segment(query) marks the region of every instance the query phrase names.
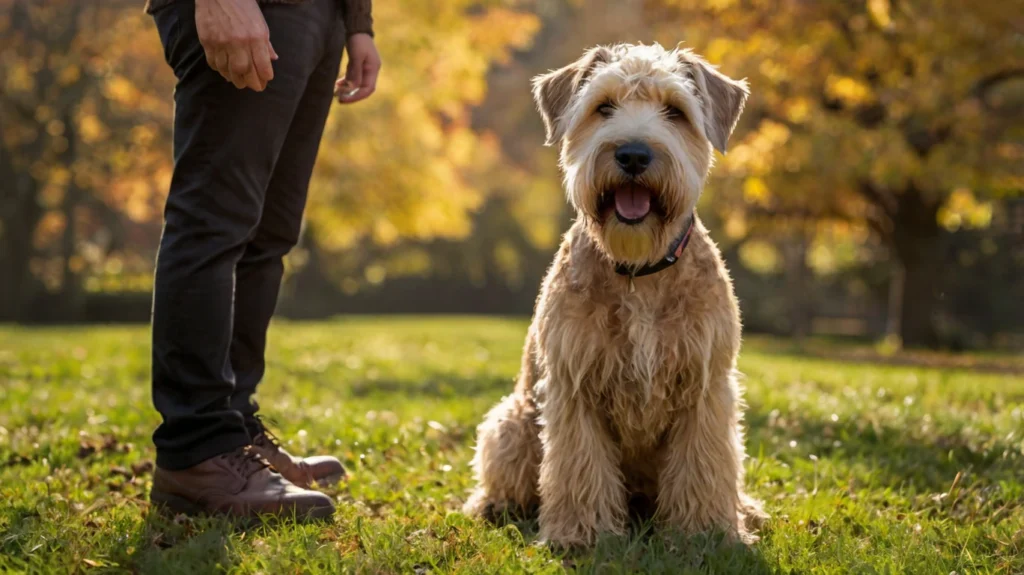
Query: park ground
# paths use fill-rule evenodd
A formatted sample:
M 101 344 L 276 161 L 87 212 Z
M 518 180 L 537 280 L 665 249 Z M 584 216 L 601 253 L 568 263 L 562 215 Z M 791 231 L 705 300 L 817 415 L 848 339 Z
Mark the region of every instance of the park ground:
M 772 514 L 758 544 L 749 550 L 721 545 L 715 536 L 688 538 L 640 527 L 629 537 L 604 539 L 591 551 L 561 553 L 536 544 L 536 523 L 525 522 L 494 526 L 464 516 L 458 511 L 473 481 L 469 469 L 475 426 L 490 405 L 511 389 L 527 324 L 522 320 L 466 318 L 351 318 L 318 323 L 277 323 L 272 329 L 268 379 L 261 389 L 262 403 L 291 452 L 331 452 L 341 456 L 354 477 L 328 493 L 339 503 L 335 521 L 327 525 L 266 524 L 246 527 L 215 519 L 163 518 L 146 505 L 154 454 L 149 437 L 159 418 L 150 405 L 148 338 L 146 327 L 48 328 L 0 327 L 0 572 L 269 573 L 556 573 L 566 571 L 601 573 L 1024 573 L 1024 363 L 1010 356 L 901 355 L 880 363 L 869 349 L 827 344 L 816 349 L 751 337 L 739 359 L 748 391 L 747 485 Z

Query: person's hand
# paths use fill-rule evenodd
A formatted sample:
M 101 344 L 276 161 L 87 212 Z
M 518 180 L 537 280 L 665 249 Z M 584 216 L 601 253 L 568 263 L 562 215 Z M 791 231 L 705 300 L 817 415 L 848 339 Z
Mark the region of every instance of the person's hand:
M 381 67 L 381 60 L 374 43 L 372 36 L 365 34 L 354 34 L 349 38 L 347 43 L 348 63 L 345 76 L 337 81 L 335 88 L 335 94 L 341 104 L 350 104 L 360 101 L 370 96 L 375 90 L 378 74 Z
M 270 42 L 268 27 L 262 13 L 255 0 L 196 0 L 195 20 L 199 39 L 204 49 L 208 64 L 239 89 L 248 87 L 256 91 L 263 91 L 274 76 L 272 61 L 279 59 Z

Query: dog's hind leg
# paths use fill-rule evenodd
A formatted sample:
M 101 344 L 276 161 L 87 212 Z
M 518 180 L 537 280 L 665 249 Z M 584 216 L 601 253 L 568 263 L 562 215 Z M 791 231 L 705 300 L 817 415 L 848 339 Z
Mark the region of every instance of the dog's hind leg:
M 542 454 L 536 408 L 531 399 L 519 391 L 505 398 L 489 412 L 483 422 L 478 426 L 476 453 L 472 463 L 478 485 L 464 506 L 464 512 L 494 520 L 500 519 L 506 512 L 513 516 L 533 513 L 538 504 L 538 475 Z

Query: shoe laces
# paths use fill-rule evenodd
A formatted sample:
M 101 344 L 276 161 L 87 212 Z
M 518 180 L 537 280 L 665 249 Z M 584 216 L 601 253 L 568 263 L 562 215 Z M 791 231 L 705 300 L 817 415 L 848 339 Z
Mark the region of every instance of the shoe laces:
M 226 454 L 226 459 L 231 468 L 243 477 L 247 478 L 265 468 L 270 467 L 270 464 L 250 446 L 244 446 Z
M 263 417 L 258 415 L 253 415 L 254 419 L 259 429 L 259 433 L 253 438 L 254 443 L 264 443 L 275 448 L 280 448 L 281 440 L 272 432 L 271 432 L 267 424 L 268 420 Z

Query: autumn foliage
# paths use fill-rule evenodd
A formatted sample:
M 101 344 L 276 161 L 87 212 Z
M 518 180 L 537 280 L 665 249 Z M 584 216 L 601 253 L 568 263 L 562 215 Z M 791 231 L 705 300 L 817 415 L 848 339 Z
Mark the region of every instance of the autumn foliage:
M 747 308 L 755 322 L 760 309 L 774 308 L 792 334 L 811 332 L 814 318 L 827 312 L 791 294 L 843 279 L 833 298 L 847 314 L 865 315 L 864 306 L 882 308 L 888 332 L 909 344 L 940 344 L 948 325 L 938 320 L 948 274 L 952 249 L 970 240 L 973 257 L 999 272 L 982 289 L 996 302 L 1021 282 L 1024 172 L 1024 48 L 1015 2 L 876 0 L 852 3 L 791 0 L 667 0 L 638 2 L 430 1 L 375 2 L 378 42 L 385 63 L 378 92 L 359 106 L 333 109 L 317 163 L 303 243 L 288 261 L 292 298 L 311 288 L 331 299 L 387 293 L 390 285 L 445 285 L 494 294 L 521 291 L 527 303 L 560 232 L 568 222 L 553 152 L 544 146 L 527 85 L 530 77 L 574 58 L 588 45 L 618 41 L 684 42 L 736 77 L 747 77 L 754 92 L 729 154 L 720 159 L 700 210 L 736 267 L 740 285 L 759 286 Z M 86 303 L 96 294 L 148 292 L 169 172 L 173 82 L 153 26 L 136 0 L 0 0 L 0 320 L 33 320 L 43 308 L 53 319 L 83 319 Z

